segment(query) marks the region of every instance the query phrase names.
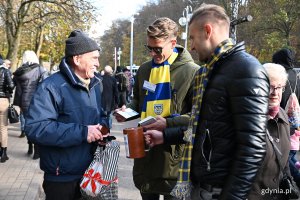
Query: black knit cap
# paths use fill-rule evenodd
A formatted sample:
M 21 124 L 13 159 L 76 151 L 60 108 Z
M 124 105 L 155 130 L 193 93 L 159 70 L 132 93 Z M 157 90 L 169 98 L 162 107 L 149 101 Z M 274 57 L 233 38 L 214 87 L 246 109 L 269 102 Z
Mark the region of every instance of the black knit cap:
M 79 30 L 75 30 L 71 32 L 67 40 L 66 39 L 65 55 L 66 57 L 71 56 L 79 55 L 97 50 L 100 50 L 100 48 L 96 42 L 92 39 L 87 36 L 86 34 Z

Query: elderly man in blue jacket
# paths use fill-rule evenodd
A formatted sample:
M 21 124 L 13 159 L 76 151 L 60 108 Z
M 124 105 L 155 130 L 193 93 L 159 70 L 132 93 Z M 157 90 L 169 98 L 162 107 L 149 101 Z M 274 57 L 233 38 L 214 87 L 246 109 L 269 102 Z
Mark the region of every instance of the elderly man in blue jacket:
M 102 125 L 107 125 L 106 118 L 102 113 L 101 100 L 101 83 L 98 78 L 94 76 L 94 72 L 99 65 L 99 47 L 96 42 L 79 30 L 74 30 L 66 41 L 65 55 L 60 64 L 60 72 L 54 74 L 41 83 L 32 99 L 26 119 L 25 131 L 29 139 L 40 146 L 40 166 L 44 173 L 44 179 L 43 186 L 47 200 L 70 200 L 81 198 L 80 191 L 79 182 L 92 160 L 95 141 L 102 140 L 104 135 L 101 131 Z

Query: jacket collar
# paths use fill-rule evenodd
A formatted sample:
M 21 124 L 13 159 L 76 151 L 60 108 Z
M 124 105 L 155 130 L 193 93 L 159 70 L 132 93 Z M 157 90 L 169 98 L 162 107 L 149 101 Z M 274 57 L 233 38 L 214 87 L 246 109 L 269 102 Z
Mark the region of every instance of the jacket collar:
M 34 69 L 35 68 L 39 67 L 40 65 L 36 63 L 28 64 L 30 63 L 26 63 L 24 64 L 16 70 L 13 74 L 15 76 L 23 76 L 21 75 L 25 74 L 30 71 Z
M 287 124 L 289 124 L 289 122 L 286 113 L 285 115 L 285 111 L 280 107 L 280 109 L 278 113 L 276 118 L 279 120 L 281 120 Z
M 241 51 L 245 51 L 245 47 L 244 42 L 241 42 L 237 44 L 232 48 L 226 52 L 221 56 L 220 60 L 225 58 L 237 52 Z
M 74 72 L 74 71 L 67 63 L 65 58 L 63 58 L 59 66 L 59 68 L 61 72 L 74 86 L 78 86 L 82 88 L 86 89 L 86 88 L 82 82 L 79 79 Z M 90 81 L 89 89 L 93 88 L 95 85 L 99 84 L 100 79 L 96 76 L 93 77 L 95 78 L 91 78 L 91 83 Z
M 171 70 L 177 69 L 176 68 L 186 64 L 186 63 L 190 62 L 194 62 L 194 61 L 190 53 L 183 47 L 177 44 L 176 46 L 175 46 L 178 52 L 178 56 L 177 57 L 170 67 L 170 71 Z

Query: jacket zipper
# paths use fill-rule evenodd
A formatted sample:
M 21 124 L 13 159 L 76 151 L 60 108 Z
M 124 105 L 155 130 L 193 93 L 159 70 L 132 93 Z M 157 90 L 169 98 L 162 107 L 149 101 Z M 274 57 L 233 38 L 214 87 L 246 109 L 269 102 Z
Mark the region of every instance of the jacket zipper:
M 206 128 L 205 133 L 207 135 L 209 142 L 211 148 L 210 148 L 208 160 L 206 158 L 204 154 L 204 152 L 203 147 L 205 139 L 206 141 L 206 136 L 205 138 L 202 143 L 202 146 L 201 151 L 202 155 L 205 160 L 205 161 L 207 164 L 207 171 L 210 171 L 211 170 L 210 159 L 211 161 L 212 151 L 212 147 L 210 135 L 209 129 L 207 129 Z
M 56 176 L 59 176 L 59 166 L 57 166 L 56 171 Z
M 177 90 L 175 89 L 172 90 L 173 95 L 173 99 L 174 99 L 173 103 L 174 109 L 174 113 L 177 114 L 178 112 L 177 96 Z

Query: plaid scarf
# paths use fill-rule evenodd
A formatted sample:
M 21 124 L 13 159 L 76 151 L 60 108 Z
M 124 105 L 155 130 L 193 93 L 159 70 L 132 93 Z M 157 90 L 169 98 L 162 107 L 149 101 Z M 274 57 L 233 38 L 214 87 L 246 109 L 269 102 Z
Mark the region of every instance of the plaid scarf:
M 221 56 L 229 50 L 233 48 L 234 44 L 233 40 L 228 39 L 219 44 L 212 55 L 211 60 L 207 62 L 207 64 L 200 68 L 198 72 L 195 77 L 195 81 L 193 91 L 193 105 L 190 119 L 188 129 L 184 133 L 184 140 L 187 142 L 184 149 L 184 155 L 180 163 L 179 173 L 177 183 L 171 192 L 171 195 L 177 198 L 182 199 L 189 197 L 191 193 L 192 185 L 190 179 L 190 173 L 192 154 L 193 147 L 195 135 L 197 128 L 198 123 L 200 119 L 200 113 L 202 102 L 204 92 L 206 87 L 209 80 L 210 75 L 215 63 L 219 60 Z
M 154 63 L 152 59 L 152 67 L 149 78 L 149 82 L 156 85 L 155 91 L 151 92 L 152 91 L 147 90 L 146 95 L 144 99 L 141 116 L 141 120 L 149 116 L 154 116 L 159 115 L 163 117 L 168 117 L 171 113 L 171 94 L 170 71 L 170 67 L 178 56 L 178 50 L 174 47 L 173 52 L 169 58 L 161 64 Z

